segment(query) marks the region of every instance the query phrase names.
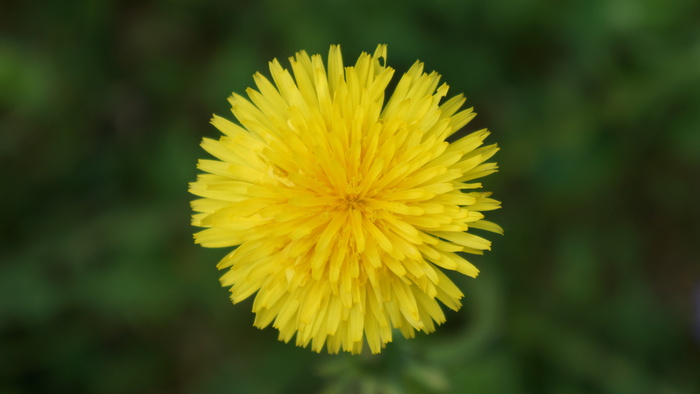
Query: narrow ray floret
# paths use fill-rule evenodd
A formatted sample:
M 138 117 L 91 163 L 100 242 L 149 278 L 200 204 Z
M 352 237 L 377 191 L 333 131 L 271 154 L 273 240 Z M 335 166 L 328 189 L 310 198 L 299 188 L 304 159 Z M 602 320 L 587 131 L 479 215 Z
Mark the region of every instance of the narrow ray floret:
M 385 65 L 387 46 L 379 45 L 373 55 L 363 53 L 353 66 L 344 67 L 339 46 L 331 46 L 326 66 L 320 55 L 309 56 L 303 51 L 290 58 L 291 72 L 274 59 L 270 64 L 271 81 L 258 72 L 254 76 L 256 88 L 247 89 L 247 99 L 235 93 L 229 99 L 237 124 L 215 114 L 211 123 L 224 134 L 217 140 L 203 138 L 202 147 L 216 159 L 198 161 L 201 172 L 189 190 L 200 199 L 192 200 L 193 225 L 205 228 L 195 234 L 195 242 L 206 247 L 237 247 L 219 262 L 218 268 L 226 271 L 220 282 L 229 288 L 234 304 L 254 295 L 255 326 L 262 328 L 272 324 L 279 332 L 279 338 L 315 350 L 361 352 L 365 340 L 372 354 L 382 351 L 398 328 L 405 337 L 413 337 L 416 331 L 431 332 L 446 319 L 440 303 L 453 310 L 460 309 L 462 293 L 443 271 L 452 270 L 475 278 L 480 271 L 465 258 L 463 252 L 481 255 L 492 243 L 470 231 L 474 228 L 502 234 L 501 227 L 484 219 L 484 212 L 501 207 L 475 180 L 497 171 L 497 164 L 488 161 L 499 148 L 495 145 L 482 145 L 489 132 L 482 129 L 457 139 L 451 137 L 476 115 L 471 109 L 461 109 L 466 99 L 460 94 L 441 103 L 449 88 L 436 72 L 424 73 L 422 63 L 416 62 L 400 79 L 386 101 L 384 96 L 395 71 Z

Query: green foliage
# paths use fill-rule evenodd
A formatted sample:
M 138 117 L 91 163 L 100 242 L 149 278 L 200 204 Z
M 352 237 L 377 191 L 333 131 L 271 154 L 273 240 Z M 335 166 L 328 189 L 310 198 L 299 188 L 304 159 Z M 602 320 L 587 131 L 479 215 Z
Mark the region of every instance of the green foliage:
M 633 0 L 548 2 L 526 1 L 280 1 L 113 1 L 9 2 L 0 13 L 0 158 L 4 181 L 0 197 L 0 392 L 179 393 L 443 393 L 700 393 L 700 299 L 699 229 L 700 157 L 700 6 L 694 1 Z M 464 92 L 479 114 L 467 131 L 487 126 L 503 149 L 496 156 L 502 171 L 486 181 L 505 207 L 494 215 L 507 234 L 494 242 L 494 251 L 471 259 L 482 271 L 480 278 L 459 281 L 466 294 L 463 311 L 448 313 L 447 323 L 432 335 L 394 342 L 379 356 L 320 355 L 276 341 L 276 331 L 253 329 L 250 300 L 232 308 L 226 290 L 219 287 L 215 265 L 225 251 L 202 249 L 192 243 L 186 184 L 195 178 L 200 138 L 218 135 L 208 122 L 211 113 L 228 114 L 227 95 L 243 91 L 274 56 L 283 59 L 300 49 L 325 54 L 330 44 L 340 43 L 348 60 L 383 43 L 389 44 L 389 63 L 403 73 L 417 57 L 442 74 L 453 94 Z

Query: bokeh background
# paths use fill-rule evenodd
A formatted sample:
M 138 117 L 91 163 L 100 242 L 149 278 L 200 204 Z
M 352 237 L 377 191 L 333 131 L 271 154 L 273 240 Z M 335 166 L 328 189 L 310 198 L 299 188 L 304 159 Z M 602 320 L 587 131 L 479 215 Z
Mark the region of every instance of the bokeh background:
M 9 1 L 0 4 L 0 393 L 16 393 L 686 393 L 700 393 L 700 209 L 700 2 L 690 0 L 532 1 L 350 1 L 255 0 Z M 472 259 L 482 272 L 479 278 L 458 280 L 466 295 L 461 312 L 448 312 L 447 322 L 433 335 L 395 341 L 379 356 L 320 355 L 277 341 L 275 329 L 253 329 L 250 301 L 232 307 L 214 266 L 227 251 L 204 249 L 193 244 L 187 183 L 195 179 L 200 139 L 219 135 L 208 122 L 212 113 L 228 115 L 227 95 L 253 84 L 251 75 L 274 57 L 284 60 L 298 50 L 325 54 L 332 43 L 341 43 L 347 63 L 381 43 L 389 44 L 388 63 L 402 73 L 418 58 L 442 74 L 454 94 L 464 92 L 479 115 L 466 129 L 490 128 L 502 149 L 496 157 L 502 170 L 484 181 L 505 206 L 490 217 L 506 228 L 506 236 L 495 238 L 493 252 Z

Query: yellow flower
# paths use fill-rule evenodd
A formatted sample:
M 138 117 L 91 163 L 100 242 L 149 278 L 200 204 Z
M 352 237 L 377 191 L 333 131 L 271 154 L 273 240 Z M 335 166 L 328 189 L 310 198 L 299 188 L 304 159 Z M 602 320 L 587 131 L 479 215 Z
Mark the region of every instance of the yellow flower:
M 224 134 L 218 141 L 204 138 L 201 146 L 217 160 L 200 160 L 197 167 L 203 172 L 190 187 L 190 192 L 202 198 L 193 201 L 193 225 L 207 228 L 195 234 L 195 242 L 206 247 L 237 247 L 217 265 L 226 271 L 220 282 L 229 287 L 234 304 L 254 295 L 255 327 L 263 328 L 271 324 L 279 331 L 279 339 L 288 342 L 296 335 L 296 344 L 320 352 L 325 344 L 329 352 L 361 352 L 365 338 L 372 353 L 378 353 L 392 338 L 394 327 L 411 338 L 417 330 L 429 333 L 446 320 L 438 300 L 452 310 L 460 309 L 462 293 L 442 270 L 452 270 L 475 278 L 479 271 L 457 252 L 480 254 L 490 249 L 490 241 L 466 231 L 476 228 L 502 234 L 501 227 L 484 219 L 482 212 L 499 208 L 500 202 L 489 198 L 490 193 L 470 191 L 482 185 L 468 182 L 497 171 L 496 163 L 485 163 L 498 149 L 496 145 L 480 146 L 490 132 L 482 129 L 448 144 L 446 140 L 476 116 L 471 108 L 459 111 L 465 100 L 461 94 L 440 104 L 449 89 L 437 73 L 423 73 L 423 64 L 417 61 L 401 78 L 385 105 L 385 93 L 395 70 L 385 65 L 387 48 L 380 44 L 373 55 L 362 53 L 354 66 L 344 68 L 339 46 L 331 46 L 326 68 L 320 55 L 308 56 L 303 50 L 290 59 L 292 74 L 275 59 L 269 64 L 273 83 L 257 72 L 253 77 L 258 90 L 247 88 L 248 99 L 234 93 L 229 100 L 239 125 L 214 114 L 212 124 Z

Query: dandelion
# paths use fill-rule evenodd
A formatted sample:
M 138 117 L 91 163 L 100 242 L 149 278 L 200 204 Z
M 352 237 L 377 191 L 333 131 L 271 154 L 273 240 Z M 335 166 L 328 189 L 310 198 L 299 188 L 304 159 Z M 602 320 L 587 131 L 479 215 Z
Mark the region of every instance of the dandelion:
M 463 294 L 443 271 L 450 270 L 475 278 L 479 271 L 460 252 L 479 254 L 491 248 L 489 241 L 470 232 L 474 228 L 502 234 L 501 227 L 484 219 L 483 212 L 499 208 L 499 204 L 473 180 L 497 171 L 496 163 L 485 163 L 499 148 L 495 145 L 481 146 L 489 131 L 479 130 L 450 143 L 446 140 L 476 116 L 471 108 L 460 110 L 465 100 L 462 94 L 440 103 L 449 89 L 437 73 L 424 73 L 422 62 L 417 62 L 401 77 L 385 105 L 385 93 L 395 71 L 385 65 L 387 46 L 379 45 L 373 55 L 362 53 L 354 66 L 344 67 L 339 46 L 331 46 L 326 68 L 320 55 L 308 56 L 303 50 L 290 59 L 291 73 L 276 60 L 269 63 L 272 82 L 259 73 L 253 75 L 257 89 L 247 88 L 247 99 L 234 93 L 229 100 L 238 124 L 214 115 L 211 123 L 224 134 L 219 140 L 204 138 L 201 146 L 217 160 L 199 160 L 198 167 L 202 172 L 190 186 L 190 192 L 202 198 L 193 201 L 193 225 L 207 228 L 195 234 L 195 242 L 206 247 L 237 247 L 216 266 L 226 271 L 220 282 L 230 289 L 233 304 L 254 295 L 255 327 L 263 328 L 271 324 L 279 331 L 279 339 L 287 342 L 296 336 L 296 344 L 317 351 L 361 353 L 365 340 L 372 353 L 379 353 L 392 339 L 396 327 L 407 338 L 414 337 L 416 331 L 431 332 L 446 319 L 438 300 L 451 310 L 459 310 Z

